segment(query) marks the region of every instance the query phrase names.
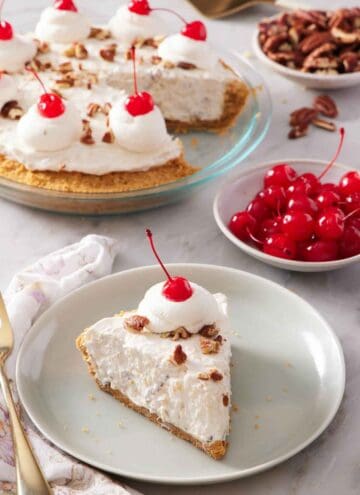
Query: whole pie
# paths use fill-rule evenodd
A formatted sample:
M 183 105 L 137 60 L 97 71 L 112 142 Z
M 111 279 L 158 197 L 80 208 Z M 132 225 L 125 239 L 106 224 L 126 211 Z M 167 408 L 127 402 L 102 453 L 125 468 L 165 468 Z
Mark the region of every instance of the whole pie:
M 169 35 L 165 16 L 171 14 L 149 6 L 147 1 L 135 0 L 119 8 L 106 27 L 93 27 L 71 0 L 58 0 L 43 12 L 33 34 L 21 36 L 14 33 L 9 22 L 6 33 L 0 32 L 0 86 L 0 176 L 25 184 L 60 191 L 92 193 L 119 192 L 149 188 L 180 179 L 195 173 L 197 169 L 186 162 L 181 139 L 170 136 L 169 131 L 185 132 L 189 130 L 223 131 L 233 125 L 244 106 L 249 92 L 246 85 L 233 70 L 222 61 L 208 42 L 205 25 L 199 21 L 185 23 L 180 33 Z

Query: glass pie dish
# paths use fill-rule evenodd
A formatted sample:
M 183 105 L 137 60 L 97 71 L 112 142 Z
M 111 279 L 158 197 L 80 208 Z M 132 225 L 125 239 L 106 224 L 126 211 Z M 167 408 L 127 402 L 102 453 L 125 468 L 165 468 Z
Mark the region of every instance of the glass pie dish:
M 0 197 L 10 200 L 23 205 L 43 210 L 70 214 L 93 215 L 104 215 L 126 213 L 153 208 L 184 199 L 196 189 L 224 174 L 239 164 L 257 147 L 264 137 L 268 129 L 271 118 L 271 98 L 262 78 L 247 61 L 235 52 L 228 52 L 220 51 L 220 57 L 240 75 L 250 89 L 250 96 L 235 126 L 227 132 L 220 135 L 212 133 L 191 132 L 181 135 L 185 150 L 185 157 L 190 164 L 201 169 L 192 176 L 157 187 L 123 193 L 92 194 L 59 192 L 25 185 L 0 177 Z

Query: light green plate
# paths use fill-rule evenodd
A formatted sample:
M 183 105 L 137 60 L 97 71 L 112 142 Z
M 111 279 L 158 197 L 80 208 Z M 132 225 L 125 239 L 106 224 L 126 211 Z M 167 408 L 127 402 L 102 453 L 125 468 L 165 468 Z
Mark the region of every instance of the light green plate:
M 247 476 L 269 468 L 293 456 L 320 435 L 333 419 L 343 396 L 345 375 L 343 354 L 338 340 L 328 325 L 310 305 L 287 289 L 259 277 L 233 269 L 213 266 L 184 264 L 168 266 L 171 272 L 185 276 L 215 292 L 227 293 L 234 334 L 232 339 L 233 355 L 232 381 L 233 401 L 239 409 L 233 412 L 229 452 L 222 461 L 214 461 L 188 443 L 176 438 L 99 390 L 89 375 L 73 340 L 85 327 L 99 319 L 119 311 L 136 307 L 146 288 L 164 278 L 158 267 L 147 267 L 122 272 L 93 283 L 75 292 L 52 307 L 38 320 L 24 340 L 17 362 L 17 381 L 21 400 L 34 423 L 56 445 L 81 460 L 110 472 L 147 481 L 182 484 L 219 482 Z

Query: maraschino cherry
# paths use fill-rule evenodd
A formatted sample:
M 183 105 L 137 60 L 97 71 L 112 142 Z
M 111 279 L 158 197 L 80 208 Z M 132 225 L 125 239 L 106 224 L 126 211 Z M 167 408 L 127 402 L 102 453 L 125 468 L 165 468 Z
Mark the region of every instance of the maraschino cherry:
M 128 9 L 130 12 L 135 13 L 139 15 L 148 15 L 150 14 L 152 9 L 151 9 L 147 0 L 132 0 L 128 5 Z
M 206 41 L 207 37 L 207 32 L 206 27 L 204 23 L 198 20 L 190 22 L 187 22 L 184 17 L 183 17 L 172 9 L 164 8 L 157 8 L 151 9 L 150 7 L 150 11 L 162 11 L 171 13 L 180 19 L 184 24 L 184 26 L 180 32 L 180 34 L 184 36 L 192 39 L 198 41 Z
M 135 117 L 149 113 L 154 109 L 154 103 L 151 95 L 147 92 L 138 92 L 137 80 L 136 69 L 136 51 L 134 45 L 131 49 L 131 55 L 133 63 L 134 92 L 135 94 L 128 97 L 125 102 L 125 107 L 129 114 Z
M 2 20 L 0 20 L 0 41 L 7 41 L 12 39 L 13 37 L 13 30 L 12 26 L 9 22 Z M 2 9 L 4 2 L 4 0 L 0 3 L 0 18 L 1 16 Z
M 74 12 L 78 12 L 78 10 L 76 6 L 73 1 L 74 0 L 56 0 L 54 4 L 54 8 L 58 10 L 61 10 Z
M 49 93 L 46 88 L 39 76 L 34 70 L 29 68 L 28 71 L 32 73 L 39 82 L 44 92 L 40 97 L 37 106 L 39 113 L 42 117 L 49 118 L 49 119 L 58 117 L 62 115 L 65 111 L 65 106 L 61 97 L 53 93 Z
M 168 279 L 165 283 L 163 287 L 162 293 L 165 297 L 171 301 L 176 302 L 183 302 L 190 298 L 193 294 L 193 290 L 189 282 L 186 278 L 182 277 L 172 277 L 169 273 L 158 254 L 155 248 L 153 240 L 153 236 L 151 230 L 147 229 L 146 234 L 150 243 L 151 248 L 155 256 Z

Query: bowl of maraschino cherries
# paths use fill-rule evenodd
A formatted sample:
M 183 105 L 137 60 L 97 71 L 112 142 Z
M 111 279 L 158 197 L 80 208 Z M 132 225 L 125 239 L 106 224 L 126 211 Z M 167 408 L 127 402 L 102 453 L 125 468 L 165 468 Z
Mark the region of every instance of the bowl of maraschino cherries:
M 309 272 L 334 270 L 360 261 L 360 172 L 349 167 L 336 163 L 344 138 L 344 129 L 340 129 L 340 142 L 334 158 L 329 162 L 314 160 L 288 160 L 284 163 L 275 162 L 263 164 L 244 171 L 220 190 L 214 202 L 214 215 L 218 225 L 226 237 L 246 253 L 268 264 L 289 270 Z

